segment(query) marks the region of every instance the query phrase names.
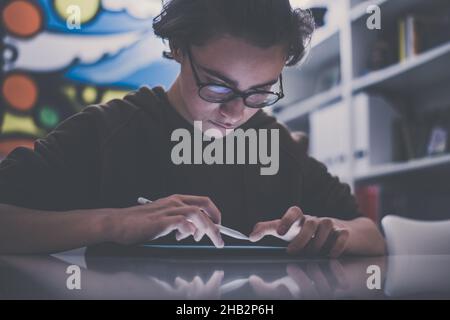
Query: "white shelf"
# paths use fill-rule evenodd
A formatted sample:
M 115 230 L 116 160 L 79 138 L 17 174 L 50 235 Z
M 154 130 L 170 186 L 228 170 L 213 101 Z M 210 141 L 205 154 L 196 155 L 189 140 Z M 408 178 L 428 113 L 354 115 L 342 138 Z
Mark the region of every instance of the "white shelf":
M 376 86 L 388 81 L 392 80 L 392 83 L 387 83 L 390 88 L 399 89 L 394 86 L 403 84 L 407 88 L 411 89 L 411 86 L 419 86 L 428 83 L 430 79 L 435 81 L 441 77 L 445 77 L 449 75 L 449 71 L 441 67 L 444 65 L 449 65 L 444 63 L 444 59 L 450 61 L 450 41 L 438 47 L 429 50 L 419 55 L 410 58 L 402 62 L 380 70 L 371 72 L 352 81 L 352 85 L 353 91 L 357 91 L 374 86 Z M 410 80 L 410 78 L 416 78 L 416 83 L 406 82 L 402 80 Z M 426 68 L 420 68 L 418 67 L 426 66 Z M 412 73 L 415 77 L 411 77 Z
M 280 112 L 276 115 L 278 120 L 285 123 L 293 120 L 311 112 L 320 107 L 330 103 L 341 98 L 342 88 L 341 86 L 337 86 L 323 93 L 318 94 L 311 97 L 307 99 L 283 108 Z
M 328 27 L 324 26 L 324 27 L 319 28 L 315 31 L 311 40 L 311 47 L 314 48 L 319 46 L 327 41 L 330 41 L 334 35 L 337 35 L 340 29 L 336 26 L 332 27 Z
M 411 9 L 415 9 L 420 11 L 421 8 L 425 8 L 434 5 L 443 4 L 448 3 L 448 0 L 368 0 L 356 5 L 356 6 L 351 9 L 350 16 L 351 21 L 355 21 L 366 15 L 366 10 L 369 5 L 376 5 L 380 7 L 381 11 L 382 19 L 387 19 L 388 20 L 397 17 L 398 15 L 408 11 Z
M 330 29 L 317 29 L 317 35 L 313 36 L 311 43 L 311 52 L 306 58 L 305 62 L 298 69 L 301 74 L 311 72 L 315 73 L 319 70 L 325 65 L 331 61 L 339 59 L 340 53 L 340 34 L 339 29 L 335 28 Z
M 366 173 L 357 175 L 355 178 L 356 181 L 366 180 L 386 176 L 414 171 L 418 170 L 423 169 L 431 168 L 436 166 L 450 164 L 450 155 L 442 155 L 440 156 L 436 156 L 428 157 L 420 159 L 411 160 L 407 162 L 397 163 L 391 163 L 383 165 L 375 166 Z

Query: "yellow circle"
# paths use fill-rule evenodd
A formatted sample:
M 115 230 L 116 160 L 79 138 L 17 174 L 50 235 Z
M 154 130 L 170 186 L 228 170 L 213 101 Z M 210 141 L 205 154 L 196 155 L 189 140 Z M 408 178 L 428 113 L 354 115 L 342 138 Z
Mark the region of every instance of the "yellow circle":
M 97 97 L 97 92 L 96 88 L 92 87 L 87 87 L 83 90 L 82 95 L 82 97 L 85 103 L 93 103 L 96 101 Z
M 80 23 L 88 22 L 95 17 L 100 5 L 100 0 L 54 0 L 54 7 L 56 11 L 61 18 L 65 20 L 69 18 L 77 19 L 77 15 L 79 14 L 79 19 Z

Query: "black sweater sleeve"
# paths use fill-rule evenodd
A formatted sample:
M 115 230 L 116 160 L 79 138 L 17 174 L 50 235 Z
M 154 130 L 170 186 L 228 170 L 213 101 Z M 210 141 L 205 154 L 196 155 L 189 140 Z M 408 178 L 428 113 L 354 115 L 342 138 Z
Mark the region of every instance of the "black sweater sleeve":
M 105 205 L 101 196 L 105 175 L 109 177 L 112 168 L 119 170 L 133 167 L 135 158 L 126 151 L 137 149 L 140 128 L 146 136 L 156 139 L 160 117 L 160 101 L 155 92 L 145 86 L 138 90 L 130 92 L 122 99 L 114 99 L 104 104 L 88 106 L 82 111 L 65 120 L 44 138 L 36 141 L 33 150 L 21 147 L 14 149 L 0 164 L 0 203 L 10 204 L 30 208 L 46 210 L 65 210 L 91 208 L 99 208 Z M 127 175 L 124 169 L 118 174 Z M 115 153 L 107 152 L 114 149 Z
M 96 191 L 99 157 L 99 149 L 98 126 L 96 126 L 96 107 L 88 107 L 83 111 L 62 122 L 59 126 L 44 138 L 36 141 L 34 145 L 34 150 L 22 147 L 16 148 L 0 163 L 0 203 L 9 204 L 36 209 L 49 210 L 66 210 L 85 207 L 92 207 Z
M 332 176 L 328 171 L 325 165 L 311 157 L 305 155 L 303 166 L 303 200 L 303 211 L 307 214 L 324 217 L 325 216 L 346 220 L 354 219 L 361 216 L 357 206 L 356 200 L 352 194 L 349 186 L 339 181 L 337 177 Z

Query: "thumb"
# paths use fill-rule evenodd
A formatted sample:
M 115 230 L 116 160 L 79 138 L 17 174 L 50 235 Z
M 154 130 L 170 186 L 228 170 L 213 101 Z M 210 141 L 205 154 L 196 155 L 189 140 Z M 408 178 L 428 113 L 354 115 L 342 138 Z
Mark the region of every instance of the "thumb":
M 289 230 L 294 222 L 295 222 L 302 219 L 303 218 L 303 214 L 302 210 L 298 207 L 297 206 L 293 206 L 292 208 L 291 206 L 283 216 L 278 226 L 277 233 L 282 236 L 286 234 Z
M 258 241 L 267 235 L 271 233 L 276 229 L 278 225 L 280 220 L 278 219 L 276 220 L 268 221 L 264 222 L 260 222 L 256 224 L 252 232 L 249 236 L 250 241 L 252 242 L 256 242 Z

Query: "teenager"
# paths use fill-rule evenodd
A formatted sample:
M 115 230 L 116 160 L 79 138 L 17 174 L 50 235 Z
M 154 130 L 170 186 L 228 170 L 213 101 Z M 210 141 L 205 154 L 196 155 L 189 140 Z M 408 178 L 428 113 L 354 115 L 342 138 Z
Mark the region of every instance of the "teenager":
M 377 255 L 384 253 L 384 240 L 375 224 L 360 214 L 349 187 L 328 173 L 325 166 L 308 155 L 288 130 L 261 109 L 283 98 L 283 68 L 298 64 L 306 54 L 313 29 L 313 19 L 307 11 L 292 9 L 288 0 L 173 0 L 166 3 L 161 13 L 154 21 L 154 34 L 169 42 L 170 50 L 165 56 L 180 64 L 180 73 L 169 89 L 143 87 L 121 99 L 116 99 L 101 105 L 90 106 L 62 123 L 44 139 L 37 140 L 33 150 L 18 147 L 0 164 L 0 251 L 12 253 L 52 252 L 107 242 L 131 244 L 154 240 L 175 231 L 176 239 L 186 241 L 191 234 L 198 242 L 205 234 L 217 248 L 225 245 L 216 224 L 228 226 L 250 235 L 252 242 L 272 233 L 285 234 L 292 224 L 300 222 L 302 229 L 287 246 L 290 254 L 317 254 L 334 257 L 344 254 Z M 226 136 L 232 130 L 278 130 L 279 146 L 279 167 L 275 175 L 261 175 L 261 164 L 175 164 L 170 154 L 177 143 L 171 137 L 176 129 L 186 129 L 194 135 L 194 121 L 200 121 L 203 133 L 212 128 Z M 136 200 L 140 197 L 151 199 L 152 203 L 137 205 Z M 203 141 L 204 146 L 214 142 Z

